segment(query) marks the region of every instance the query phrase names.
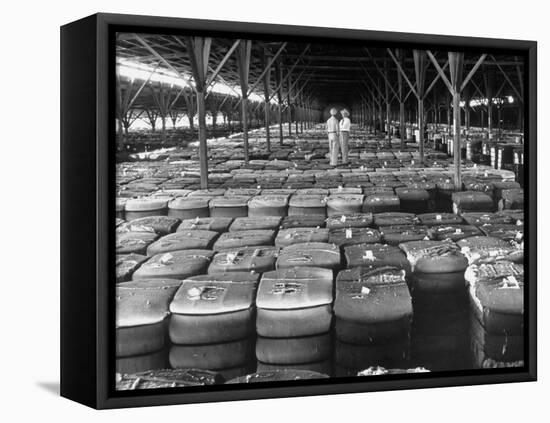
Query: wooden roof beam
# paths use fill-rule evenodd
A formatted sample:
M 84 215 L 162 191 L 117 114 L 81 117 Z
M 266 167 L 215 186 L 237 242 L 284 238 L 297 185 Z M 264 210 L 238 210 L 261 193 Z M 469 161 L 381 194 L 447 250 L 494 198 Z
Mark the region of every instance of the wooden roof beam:
M 431 51 L 427 50 L 427 54 L 430 60 L 431 60 L 448 89 L 451 94 L 454 92 L 453 87 L 451 83 L 447 77 L 444 71 L 440 66 L 437 60 Z M 450 64 L 450 59 L 448 61 Z
M 205 86 L 209 67 L 208 65 L 210 53 L 211 42 L 211 38 L 193 37 L 185 37 L 185 43 L 192 67 L 193 74 L 195 79 L 196 105 L 198 114 L 199 132 L 199 153 L 200 175 L 200 181 L 201 189 L 208 189 L 208 153 L 206 135 L 206 118 L 205 95 Z
M 524 94 L 524 85 L 522 76 L 522 72 L 520 67 L 518 63 L 516 66 L 516 70 L 519 84 L 521 95 L 522 93 L 522 98 Z M 518 61 L 518 59 L 516 56 L 516 61 Z
M 424 99 L 425 99 L 441 77 L 441 73 L 437 73 L 436 77 L 435 77 L 430 85 L 429 85 L 424 94 Z M 449 61 L 447 60 L 442 68 L 443 71 L 445 71 L 449 64 Z
M 191 83 L 189 79 L 184 77 L 179 70 L 178 70 L 173 66 L 161 55 L 155 50 L 142 38 L 138 34 L 134 34 L 135 38 L 152 54 L 171 70 L 183 81 L 191 88 L 194 89 L 194 85 Z
M 278 85 L 276 82 L 276 87 L 273 94 L 269 99 L 270 102 L 276 93 L 281 91 L 283 85 L 290 76 L 296 66 L 302 59 L 307 51 L 310 47 L 310 43 L 309 45 L 308 43 L 300 55 L 297 59 L 293 64 L 286 75 L 286 76 L 279 78 Z M 276 66 L 279 66 L 280 72 L 281 76 L 282 74 L 282 67 L 280 66 L 280 62 L 276 62 Z
M 410 87 L 412 93 L 418 98 L 418 94 L 415 87 L 414 86 L 404 71 L 400 63 L 392 52 L 388 47 L 387 51 L 390 56 L 396 65 L 400 73 Z
M 491 57 L 493 61 L 493 63 L 495 63 L 497 67 L 503 75 L 506 80 L 510 86 L 514 91 L 522 103 L 523 103 L 523 96 L 512 82 L 509 77 L 503 69 L 497 62 L 494 56 L 492 54 Z
M 160 64 L 160 62 L 158 62 L 156 66 L 149 74 L 147 79 L 143 81 L 143 82 L 138 89 L 132 98 L 129 102 L 127 106 L 128 109 L 132 107 L 132 106 L 135 102 L 145 86 L 147 85 L 158 68 Z
M 220 62 L 217 67 L 213 72 L 208 78 L 206 82 L 206 88 L 207 88 L 212 84 L 227 61 L 238 46 L 242 40 L 238 39 L 237 39 L 233 44 L 226 54 L 224 56 Z
M 241 90 L 242 94 L 241 101 L 241 119 L 243 131 L 244 157 L 245 163 L 248 163 L 249 159 L 248 130 L 247 107 L 248 89 L 252 44 L 252 40 L 244 40 L 239 46 L 237 53 L 238 70 Z
M 366 75 L 369 79 L 371 83 L 376 89 L 376 90 L 380 97 L 384 97 L 384 95 L 378 85 L 371 76 L 368 71 L 364 68 L 363 69 Z
M 482 54 L 462 83 L 459 91 L 463 91 L 466 86 L 471 79 L 485 60 L 487 56 L 487 54 Z
M 370 58 L 375 67 L 375 68 L 382 77 L 390 90 L 391 90 L 395 98 L 399 101 L 399 97 L 397 93 L 390 83 L 386 72 L 382 71 L 378 65 L 376 63 L 368 48 L 365 47 L 364 49 Z M 387 64 L 385 61 L 384 65 L 386 70 L 387 69 Z
M 247 96 L 249 96 L 260 82 L 262 81 L 264 76 L 271 68 L 273 64 L 284 50 L 286 47 L 288 43 L 284 42 L 280 47 L 273 57 L 272 57 L 259 76 L 254 84 L 249 89 Z
M 370 58 L 362 56 L 358 54 L 353 56 L 335 56 L 323 55 L 308 55 L 304 58 L 313 60 L 316 59 L 323 61 L 336 61 L 365 62 L 369 62 Z M 518 64 L 523 66 L 523 61 L 509 60 L 501 60 L 496 63 L 502 66 L 512 66 Z M 464 63 L 466 65 L 475 64 L 477 60 L 465 60 Z M 377 62 L 383 62 L 384 56 L 374 57 Z M 287 53 L 286 57 L 290 58 L 297 57 L 297 54 Z M 404 62 L 413 63 L 413 58 L 404 58 Z M 487 65 L 491 65 L 496 66 L 495 62 L 487 62 Z M 446 50 L 440 50 L 446 53 Z

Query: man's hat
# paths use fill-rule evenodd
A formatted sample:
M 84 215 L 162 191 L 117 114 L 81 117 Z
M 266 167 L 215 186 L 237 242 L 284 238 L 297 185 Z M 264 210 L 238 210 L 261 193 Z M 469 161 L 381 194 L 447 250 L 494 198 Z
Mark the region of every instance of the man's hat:
M 343 109 L 342 111 L 341 109 L 341 114 L 344 115 L 349 115 L 349 111 L 347 109 Z

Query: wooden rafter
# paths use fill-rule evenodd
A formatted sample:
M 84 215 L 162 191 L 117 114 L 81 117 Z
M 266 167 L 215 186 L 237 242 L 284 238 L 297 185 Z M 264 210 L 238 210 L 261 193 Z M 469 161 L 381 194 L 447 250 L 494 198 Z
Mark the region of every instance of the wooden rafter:
M 497 67 L 504 77 L 505 79 L 516 94 L 521 102 L 523 102 L 523 96 L 512 82 L 507 74 L 497 61 L 493 55 L 491 55 L 493 62 Z
M 247 96 L 251 96 L 250 95 L 259 83 L 263 81 L 263 78 L 266 73 L 270 70 L 272 66 L 275 61 L 283 51 L 286 48 L 287 42 L 283 42 L 279 49 L 267 64 L 260 75 L 257 79 L 255 83 L 249 88 Z
M 418 98 L 418 95 L 415 87 L 411 82 L 407 75 L 404 71 L 401 65 L 391 50 L 388 47 L 387 51 L 390 56 L 396 65 L 398 69 L 398 70 L 409 86 L 412 93 Z
M 364 49 L 369 57 L 370 57 L 373 64 L 374 64 L 375 68 L 382 77 L 390 90 L 391 90 L 395 98 L 399 101 L 399 97 L 397 93 L 391 84 L 388 78 L 388 74 L 389 76 L 387 64 L 385 61 L 384 64 L 385 67 L 384 71 L 380 69 L 369 50 L 369 49 L 365 47 Z
M 236 50 L 241 41 L 240 39 L 237 39 L 225 55 L 216 68 L 208 78 L 205 84 L 207 89 L 214 81 L 230 57 L 232 53 Z
M 158 59 L 167 67 L 173 72 L 186 84 L 193 89 L 194 87 L 189 78 L 187 78 L 169 62 L 152 47 L 138 34 L 134 34 L 134 36 L 138 41 L 145 48 Z

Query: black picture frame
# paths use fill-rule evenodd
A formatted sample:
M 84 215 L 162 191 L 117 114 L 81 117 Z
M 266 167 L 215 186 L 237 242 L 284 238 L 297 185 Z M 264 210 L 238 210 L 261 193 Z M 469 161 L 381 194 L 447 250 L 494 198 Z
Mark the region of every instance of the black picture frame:
M 61 27 L 61 395 L 97 409 L 329 394 L 532 381 L 537 378 L 536 263 L 537 225 L 536 183 L 537 97 L 537 43 L 532 41 L 525 41 L 296 26 L 110 14 L 96 14 Z M 113 114 L 114 71 L 114 49 L 113 34 L 120 30 L 130 30 L 135 32 L 170 31 L 176 33 L 183 31 L 280 37 L 292 39 L 297 37 L 404 44 L 411 47 L 433 45 L 446 48 L 503 50 L 514 50 L 526 56 L 525 95 L 526 184 L 526 218 L 525 267 L 526 276 L 525 347 L 525 368 L 477 370 L 455 372 L 376 376 L 367 378 L 345 378 L 229 386 L 225 385 L 194 388 L 115 392 L 112 385 L 113 365 L 113 323 L 114 310 L 109 279 L 114 269 L 114 187 Z

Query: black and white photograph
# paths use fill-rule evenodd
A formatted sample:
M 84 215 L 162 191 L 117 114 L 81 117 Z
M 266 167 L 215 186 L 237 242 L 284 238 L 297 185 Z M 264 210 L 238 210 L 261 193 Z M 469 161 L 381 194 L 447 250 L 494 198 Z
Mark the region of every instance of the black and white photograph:
M 513 50 L 395 44 L 369 41 L 263 36 L 245 38 L 241 34 L 156 31 L 117 31 L 114 37 L 112 136 L 115 161 L 116 222 L 111 222 L 116 240 L 116 278 L 114 295 L 116 363 L 111 379 L 118 391 L 331 379 L 368 381 L 385 374 L 405 378 L 462 371 L 488 372 L 524 370 L 526 366 L 525 302 L 524 243 L 528 240 L 524 196 L 529 159 L 526 153 L 527 55 Z
M 61 420 L 81 423 L 110 422 L 337 423 L 360 419 L 414 423 L 514 422 L 542 420 L 550 387 L 550 367 L 543 363 L 549 349 L 550 269 L 544 258 L 550 254 L 550 198 L 545 181 L 550 181 L 550 143 L 545 141 L 546 116 L 550 114 L 550 34 L 545 3 L 415 0 L 385 2 L 306 0 L 211 0 L 207 2 L 126 0 L 27 1 L 4 4 L 2 59 L 2 166 L 4 277 L 2 296 L 2 413 L 7 421 Z

